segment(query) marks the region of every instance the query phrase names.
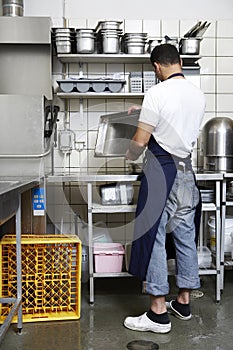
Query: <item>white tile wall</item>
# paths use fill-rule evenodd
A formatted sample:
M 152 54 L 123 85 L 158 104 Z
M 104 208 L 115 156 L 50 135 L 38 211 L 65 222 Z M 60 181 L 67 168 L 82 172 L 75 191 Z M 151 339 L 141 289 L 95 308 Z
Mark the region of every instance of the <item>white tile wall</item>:
M 48 0 L 50 1 L 44 0 L 39 0 L 41 1 L 35 0 L 24 0 L 24 15 L 27 16 L 49 16 L 53 18 L 60 19 L 62 19 L 64 16 L 63 0 Z
M 200 78 L 200 85 L 206 96 L 206 112 L 201 127 L 210 119 L 217 116 L 229 116 L 233 118 L 233 20 L 210 20 L 211 24 L 201 41 Z M 125 162 L 124 158 L 118 159 L 96 158 L 94 152 L 100 116 L 107 113 L 113 113 L 127 109 L 134 104 L 141 104 L 142 99 L 97 99 L 83 100 L 83 113 L 80 113 L 80 101 L 72 99 L 69 103 L 69 112 L 67 116 L 67 127 L 75 131 L 77 140 L 85 141 L 85 149 L 79 152 L 74 150 L 68 158 L 70 168 L 65 171 L 85 171 L 89 168 L 92 172 L 107 171 L 116 171 L 125 167 Z M 152 19 L 124 20 L 122 26 L 125 32 L 147 32 L 150 37 L 162 38 L 166 35 L 173 37 L 182 37 L 200 18 L 182 20 L 176 19 Z M 83 64 L 81 68 L 84 74 L 89 77 L 93 77 L 117 72 L 127 77 L 128 72 L 145 69 L 151 70 L 150 64 L 113 64 L 97 63 L 95 64 Z M 66 22 L 72 27 L 86 28 L 95 28 L 99 20 L 103 20 L 106 18 L 78 18 L 78 2 L 70 0 L 65 14 L 69 15 Z M 132 232 L 121 228 L 121 220 L 124 224 L 125 218 L 120 216 L 114 219 L 107 215 L 103 215 L 101 219 L 112 223 L 118 230 L 118 235 L 113 233 L 115 239 L 127 239 L 127 235 L 131 236 Z M 64 155 L 56 149 L 55 154 L 55 166 L 56 170 L 64 171 Z M 60 108 L 58 130 L 64 128 L 65 117 L 62 112 L 64 108 L 63 100 L 58 99 Z M 62 67 L 61 63 L 55 59 L 53 64 L 54 80 L 61 75 Z M 71 202 L 76 206 L 84 201 L 80 194 L 72 191 Z M 79 74 L 80 68 L 78 64 L 68 64 L 68 74 Z M 199 149 L 197 144 L 194 154 L 194 166 L 199 158 L 196 153 Z M 54 12 L 53 21 L 58 23 L 59 14 Z M 94 197 L 99 201 L 99 194 L 97 188 Z M 85 204 L 81 212 L 86 216 Z M 124 89 L 128 92 L 128 83 Z M 62 13 L 60 5 L 58 12 Z
M 217 56 L 221 56 L 225 57 L 228 56 L 233 56 L 233 38 L 217 38 Z
M 233 93 L 233 75 L 218 75 L 217 78 L 217 93 L 223 94 L 224 93 L 228 94 L 229 93 Z
M 148 36 L 152 38 L 160 38 L 161 36 L 161 24 L 160 20 L 144 20 L 143 23 L 143 32 L 148 33 Z
M 219 20 L 217 26 L 217 37 L 220 38 L 232 38 L 233 36 L 233 20 Z
M 200 85 L 206 96 L 206 113 L 216 114 L 219 113 L 231 113 L 233 109 L 232 104 L 232 90 L 233 62 L 233 26 L 231 20 L 209 21 L 212 23 L 204 35 L 200 48 L 200 53 L 202 57 L 199 62 L 201 67 L 200 74 Z M 88 155 L 88 164 L 91 168 L 102 166 L 103 160 L 95 159 L 93 154 L 100 115 L 108 113 L 112 113 L 128 109 L 129 106 L 136 103 L 140 105 L 142 100 L 123 100 L 117 99 L 99 100 L 84 100 L 83 108 L 84 112 L 80 116 L 79 109 L 79 100 L 70 100 L 69 127 L 77 132 L 84 132 L 88 133 L 86 140 L 86 150 L 84 150 Z M 169 19 L 165 20 L 132 20 L 128 19 L 123 21 L 122 27 L 125 32 L 146 32 L 152 37 L 162 38 L 166 35 L 173 37 L 182 37 L 199 19 L 192 20 L 188 19 L 182 20 Z M 128 72 L 141 70 L 146 67 L 149 69 L 150 65 L 133 64 L 111 64 L 98 63 L 94 64 L 83 64 L 81 69 L 84 74 L 89 77 L 98 77 L 102 75 L 111 75 L 117 72 L 126 78 L 127 83 L 123 91 L 128 91 Z M 82 27 L 95 27 L 100 19 L 96 18 L 86 19 L 72 16 L 68 20 L 69 26 Z M 70 75 L 74 75 L 79 74 L 80 68 L 78 64 L 68 64 L 68 71 Z M 58 77 L 61 70 L 61 63 L 54 60 L 54 77 Z M 72 160 L 71 156 L 71 166 L 73 167 Z
M 178 18 L 177 20 L 170 19 L 172 20 L 162 20 L 161 23 L 161 34 L 163 38 L 166 35 L 172 38 L 175 37 L 179 37 L 179 22 Z
M 216 62 L 217 75 L 218 74 L 233 74 L 233 57 L 217 57 Z

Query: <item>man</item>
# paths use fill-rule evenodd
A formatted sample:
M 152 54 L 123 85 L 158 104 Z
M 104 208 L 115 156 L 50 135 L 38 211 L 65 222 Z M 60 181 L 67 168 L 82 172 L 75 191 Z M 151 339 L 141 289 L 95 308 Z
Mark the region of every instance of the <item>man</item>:
M 147 147 L 140 188 L 136 213 L 134 239 L 132 245 L 132 249 L 129 272 L 145 282 L 147 293 L 150 297 L 150 310 L 138 317 L 127 317 L 123 323 L 127 328 L 138 331 L 151 331 L 157 333 L 168 333 L 171 329 L 171 324 L 167 310 L 165 297 L 169 292 L 167 268 L 166 236 L 170 234 L 173 238 L 176 256 L 176 283 L 179 290 L 177 298 L 168 304 L 173 314 L 183 320 L 191 319 L 190 300 L 190 290 L 200 288 L 199 271 L 196 244 L 195 217 L 196 208 L 199 202 L 199 192 L 196 186 L 195 177 L 191 163 L 191 153 L 198 136 L 201 122 L 204 115 L 205 103 L 204 95 L 200 89 L 185 79 L 182 73 L 181 59 L 175 46 L 168 44 L 162 44 L 154 48 L 150 58 L 156 75 L 160 82 L 148 90 L 144 98 L 137 129 L 126 155 L 127 159 L 136 160 Z M 130 112 L 136 107 L 132 107 L 129 111 Z

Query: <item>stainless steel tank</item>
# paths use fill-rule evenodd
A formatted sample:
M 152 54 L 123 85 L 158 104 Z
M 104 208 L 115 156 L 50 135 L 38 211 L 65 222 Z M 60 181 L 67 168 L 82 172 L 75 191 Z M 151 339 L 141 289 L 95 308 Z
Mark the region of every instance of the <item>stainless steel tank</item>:
M 9 17 L 23 16 L 24 10 L 24 1 L 22 0 L 2 0 L 3 14 L 3 16 L 11 16 Z
M 218 117 L 210 120 L 206 123 L 203 129 L 202 134 L 203 142 L 204 164 L 204 169 L 214 171 L 233 171 L 233 120 L 228 117 Z

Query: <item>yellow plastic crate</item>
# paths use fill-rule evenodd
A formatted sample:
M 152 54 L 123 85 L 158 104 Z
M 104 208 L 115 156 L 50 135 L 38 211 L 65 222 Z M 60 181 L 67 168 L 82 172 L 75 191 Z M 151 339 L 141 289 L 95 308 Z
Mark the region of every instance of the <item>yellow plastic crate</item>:
M 72 320 L 80 318 L 81 278 L 81 242 L 77 236 L 51 235 L 22 235 L 21 241 L 22 259 L 22 302 L 23 322 L 47 321 L 58 320 Z M 1 297 L 11 297 L 15 298 L 17 295 L 17 277 L 16 254 L 16 238 L 12 235 L 7 235 L 0 241 L 0 278 L 1 284 L 0 289 Z M 12 305 L 8 304 L 0 304 L 0 323 L 3 323 L 10 311 Z M 17 315 L 12 320 L 13 324 L 17 322 Z

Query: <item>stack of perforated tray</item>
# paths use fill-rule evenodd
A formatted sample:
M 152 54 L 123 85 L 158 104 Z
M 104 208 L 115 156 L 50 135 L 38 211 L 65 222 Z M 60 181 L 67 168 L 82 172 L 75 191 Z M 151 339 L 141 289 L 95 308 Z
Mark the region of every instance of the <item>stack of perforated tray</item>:
M 81 78 L 77 79 L 68 79 L 56 80 L 59 85 L 61 90 L 66 93 L 71 92 L 80 92 L 82 93 L 90 91 L 99 93 L 102 92 L 107 91 L 115 93 L 120 91 L 122 89 L 126 82 L 126 80 L 116 79 L 110 79 L 108 78 L 104 79 L 102 78 L 98 79 L 94 79 Z

